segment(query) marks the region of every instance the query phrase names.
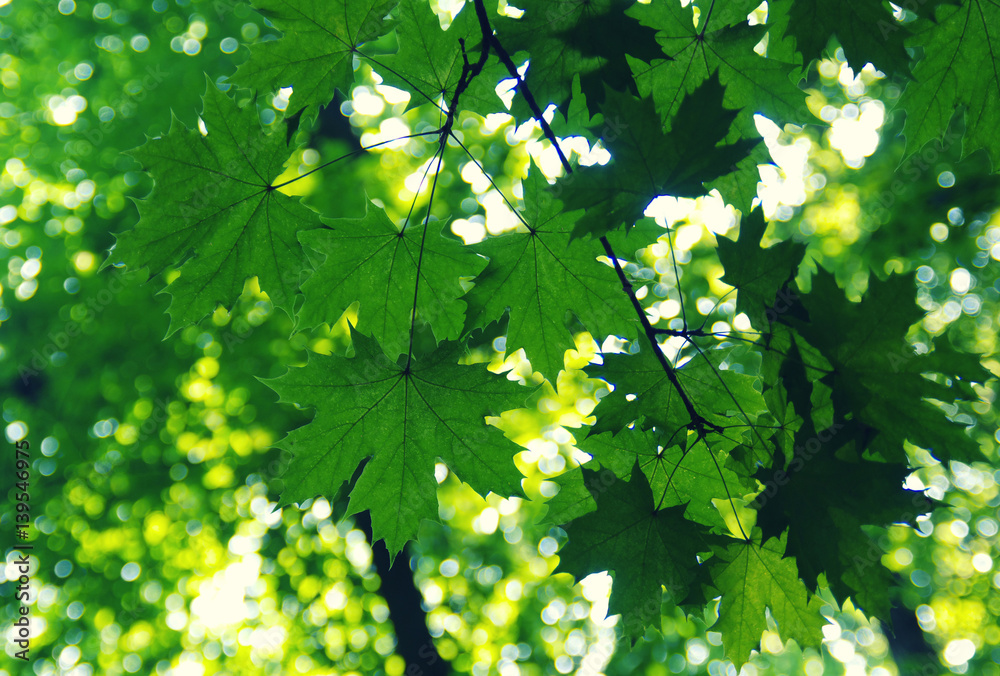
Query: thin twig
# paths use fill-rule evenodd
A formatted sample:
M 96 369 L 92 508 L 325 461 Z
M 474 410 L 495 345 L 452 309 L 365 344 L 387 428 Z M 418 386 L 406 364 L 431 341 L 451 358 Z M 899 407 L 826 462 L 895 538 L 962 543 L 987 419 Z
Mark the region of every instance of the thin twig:
M 483 0 L 475 0 L 474 4 L 483 36 L 484 43 L 493 48 L 501 62 L 507 69 L 511 77 L 517 81 L 516 87 L 523 97 L 537 120 L 546 138 L 552 143 L 563 166 L 568 174 L 572 173 L 572 167 L 563 153 L 554 133 L 544 117 L 541 109 L 523 80 L 511 58 L 498 39 L 494 34 L 490 24 Z
M 698 414 L 692 402 L 678 380 L 675 369 L 667 360 L 656 339 L 656 332 L 649 321 L 644 309 L 636 296 L 632 285 L 625 274 L 613 249 L 606 236 L 602 236 L 600 240 L 607 255 L 611 259 L 624 291 L 628 296 L 640 320 L 649 343 L 668 378 L 675 388 L 691 419 L 691 427 L 702 436 L 706 426 L 712 426 L 704 417 Z

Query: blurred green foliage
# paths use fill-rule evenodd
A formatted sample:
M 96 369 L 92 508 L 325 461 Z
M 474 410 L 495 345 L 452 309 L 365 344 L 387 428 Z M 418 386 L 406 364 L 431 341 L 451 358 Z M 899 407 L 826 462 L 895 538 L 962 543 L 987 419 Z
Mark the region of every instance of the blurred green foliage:
M 0 280 L 0 401 L 7 439 L 31 441 L 33 674 L 399 674 L 404 671 L 365 535 L 337 515 L 344 505 L 320 499 L 275 512 L 273 485 L 285 460 L 270 447 L 283 432 L 305 421 L 253 378 L 278 375 L 311 352 L 344 351 L 349 311 L 334 328 L 289 336 L 291 325 L 250 282 L 236 306 L 163 342 L 167 324 L 157 282 L 137 284 L 132 273 L 96 272 L 113 237 L 136 221 L 129 198 L 148 194 L 151 181 L 123 151 L 167 130 L 172 114 L 194 127 L 205 73 L 221 84 L 246 57 L 245 43 L 272 38 L 275 32 L 248 5 L 227 0 L 118 0 L 112 2 L 0 0 L 0 156 L 0 251 L 7 268 Z M 900 164 L 902 120 L 886 111 L 900 95 L 901 83 L 885 82 L 870 67 L 854 73 L 839 53 L 819 61 L 808 82 L 813 125 L 782 129 L 757 118 L 773 162 L 761 167 L 763 205 L 772 222 L 764 241 L 797 240 L 857 298 L 870 274 L 916 270 L 925 321 L 910 333 L 916 345 L 942 334 L 960 349 L 982 353 L 995 376 L 1000 298 L 998 184 L 982 151 L 960 160 L 960 143 L 949 140 Z M 500 425 L 526 451 L 517 458 L 531 501 L 480 497 L 445 471 L 438 477 L 442 524 L 425 523 L 411 561 L 438 650 L 459 674 L 731 674 L 710 617 L 691 617 L 666 606 L 661 627 L 629 651 L 615 647 L 614 621 L 606 619 L 609 577 L 595 575 L 579 586 L 553 572 L 566 532 L 541 523 L 556 475 L 582 460 L 573 432 L 589 422 L 602 384 L 583 375 L 595 344 L 580 333 L 557 382 L 545 382 L 535 408 L 506 413 Z M 997 409 L 995 380 L 977 405 L 950 413 L 972 426 L 985 455 L 982 464 L 942 466 L 917 448 L 913 485 L 949 505 L 915 528 L 891 528 L 875 561 L 899 574 L 901 615 L 915 616 L 934 651 L 890 656 L 884 627 L 829 599 L 823 649 L 803 651 L 769 631 L 743 674 L 1000 674 L 1000 578 L 993 573 L 998 541 Z M 712 249 L 739 217 L 714 196 L 694 200 L 664 200 L 663 220 L 674 226 L 672 239 L 641 250 L 631 271 L 644 278 L 661 318 L 678 318 L 681 300 L 714 332 L 728 331 L 736 320 L 733 299 Z M 452 222 L 453 232 L 470 240 L 512 224 L 498 193 L 513 194 L 530 156 L 551 169 L 554 152 L 536 128 L 464 114 L 457 123 L 464 144 L 496 183 L 494 188 L 457 147 L 441 168 L 434 210 L 466 216 Z M 309 139 L 286 169 L 291 178 L 364 145 L 435 128 L 438 123 L 360 66 L 352 97 L 300 132 Z M 360 217 L 366 195 L 402 215 L 416 198 L 414 181 L 432 153 L 432 144 L 415 139 L 352 157 L 288 186 L 320 210 Z M 516 355 L 502 362 L 501 326 L 484 330 L 479 358 L 540 382 Z M 285 101 L 254 100 L 264 125 L 280 118 Z M 28 673 L 7 643 L 0 674 Z M 15 568 L 7 565 L 0 591 L 11 597 Z M 4 604 L 0 619 L 7 632 L 17 604 Z M 4 508 L 0 532 L 13 533 L 12 509 Z

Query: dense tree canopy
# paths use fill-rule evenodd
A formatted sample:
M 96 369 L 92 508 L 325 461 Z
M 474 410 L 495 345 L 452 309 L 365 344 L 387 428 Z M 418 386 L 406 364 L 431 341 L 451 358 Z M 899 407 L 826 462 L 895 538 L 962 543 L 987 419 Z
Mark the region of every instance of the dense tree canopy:
M 1000 324 L 1000 154 L 997 9 L 977 0 L 903 4 L 717 0 L 618 1 L 234 0 L 0 1 L 0 241 L 8 270 L 0 280 L 0 362 L 5 433 L 4 598 L 16 598 L 18 544 L 31 544 L 30 600 L 0 609 L 9 637 L 23 606 L 31 615 L 30 657 L 9 641 L 0 673 L 605 674 L 1000 674 L 1000 577 L 994 578 L 998 525 L 997 329 Z

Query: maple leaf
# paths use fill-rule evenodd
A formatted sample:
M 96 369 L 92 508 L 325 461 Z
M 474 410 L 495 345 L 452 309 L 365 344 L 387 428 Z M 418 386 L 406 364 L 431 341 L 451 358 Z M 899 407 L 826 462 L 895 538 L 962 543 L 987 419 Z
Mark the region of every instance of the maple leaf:
M 465 292 L 459 278 L 476 276 L 487 262 L 456 240 L 443 237 L 445 222 L 435 221 L 427 225 L 410 223 L 402 231 L 392 223 L 381 207 L 370 203 L 363 218 L 345 218 L 328 221 L 331 228 L 301 233 L 301 243 L 326 257 L 302 286 L 305 300 L 297 315 L 298 329 L 309 329 L 321 323 L 334 324 L 353 301 L 359 301 L 358 328 L 370 333 L 393 360 L 408 349 L 408 341 L 414 314 L 429 323 L 437 341 L 457 339 L 463 330 L 466 303 L 459 299 Z
M 482 495 L 492 491 L 507 496 L 521 495 L 521 476 L 512 459 L 519 449 L 497 429 L 486 425 L 483 416 L 522 406 L 530 392 L 516 383 L 489 372 L 484 364 L 467 366 L 457 364 L 462 348 L 453 342 L 407 367 L 390 361 L 374 340 L 351 328 L 355 357 L 311 355 L 306 367 L 290 369 L 285 375 L 263 381 L 280 395 L 279 401 L 317 409 L 312 422 L 289 433 L 277 446 L 294 455 L 285 475 L 280 505 L 302 502 L 318 495 L 333 496 L 344 482 L 350 480 L 359 464 L 370 458 L 350 495 L 347 516 L 368 509 L 371 513 L 373 538 L 385 540 L 391 557 L 400 551 L 407 540 L 415 539 L 421 519 L 437 520 L 435 462 L 439 457 L 458 477 Z
M 805 253 L 806 246 L 789 240 L 778 243 L 767 249 L 761 249 L 760 244 L 767 227 L 761 207 L 741 218 L 739 236 L 735 242 L 722 237 L 718 238 L 717 253 L 726 271 L 721 280 L 737 289 L 736 310 L 745 313 L 755 328 L 766 331 L 779 313 L 774 307 L 779 293 L 784 292 L 788 297 L 781 300 L 782 311 L 787 310 L 794 298 L 787 289 L 794 278 Z
M 1000 137 L 996 133 L 1000 120 L 1000 9 L 995 4 L 978 0 L 968 0 L 960 6 L 940 5 L 933 20 L 921 20 L 909 44 L 922 47 L 924 55 L 913 70 L 913 81 L 907 84 L 897 104 L 897 109 L 906 112 L 902 133 L 906 140 L 906 156 L 913 155 L 931 141 L 942 139 L 953 117 L 961 106 L 965 109 L 965 132 L 962 150 L 962 158 L 981 148 L 985 148 L 994 167 L 1000 166 Z
M 609 472 L 618 479 L 629 480 L 636 466 L 645 474 L 655 503 L 663 508 L 687 504 L 685 518 L 724 530 L 725 522 L 711 501 L 727 498 L 729 488 L 739 486 L 739 480 L 735 473 L 722 467 L 726 455 L 724 450 L 714 443 L 711 447 L 702 440 L 688 446 L 685 436 L 668 437 L 654 430 L 627 429 L 614 436 L 608 432 L 589 436 L 577 447 L 592 456 L 592 460 L 551 480 L 561 487 L 559 493 L 547 502 L 546 521 L 560 523 L 571 521 L 596 509 L 596 501 L 582 476 L 585 467 L 598 482 L 597 488 L 614 479 L 605 473 Z
M 765 488 L 756 505 L 759 511 L 758 523 L 765 537 L 779 536 L 787 527 L 787 554 L 796 558 L 801 576 L 811 588 L 817 589 L 819 573 L 824 573 L 831 590 L 841 600 L 851 596 L 869 615 L 889 618 L 889 590 L 892 582 L 890 572 L 880 565 L 881 551 L 862 530 L 863 525 L 886 526 L 896 523 L 914 523 L 917 516 L 929 511 L 931 504 L 921 492 L 904 489 L 903 482 L 911 471 L 905 464 L 890 464 L 857 459 L 850 461 L 833 456 L 837 451 L 857 438 L 856 424 L 838 421 L 831 428 L 817 432 L 809 423 L 796 434 L 794 456 L 786 470 L 759 469 L 757 478 Z M 839 490 L 836 501 L 817 500 L 828 485 L 836 485 Z
M 790 121 L 813 119 L 804 105 L 804 93 L 795 84 L 800 75 L 799 66 L 755 54 L 754 48 L 766 34 L 767 26 L 742 24 L 731 26 L 707 13 L 701 28 L 695 26 L 691 7 L 682 7 L 679 2 L 656 2 L 645 5 L 636 4 L 628 11 L 644 25 L 654 28 L 667 59 L 654 59 L 647 62 L 634 57 L 628 57 L 633 76 L 641 94 L 652 97 L 665 122 L 669 121 L 692 93 L 712 76 L 717 75 L 725 90 L 723 105 L 728 109 L 739 111 L 734 133 L 747 140 L 759 138 L 753 118 L 754 113 L 760 113 L 780 124 Z
M 526 86 L 543 110 L 551 102 L 564 110 L 570 99 L 570 87 L 575 77 L 580 77 L 580 86 L 593 113 L 605 97 L 604 82 L 631 82 L 625 54 L 633 54 L 642 59 L 650 59 L 662 56 L 654 31 L 641 25 L 625 11 L 634 3 L 627 0 L 522 0 L 516 4 L 525 14 L 516 20 L 506 15 L 497 15 L 492 22 L 499 40 L 520 65 L 527 57 L 531 62 L 523 79 Z M 535 116 L 523 97 L 515 97 L 510 113 L 520 121 Z
M 169 132 L 130 152 L 154 178 L 154 189 L 146 199 L 136 201 L 140 219 L 133 229 L 117 236 L 117 242 L 104 265 L 121 262 L 133 269 L 147 268 L 153 276 L 182 261 L 180 275 L 164 291 L 174 297 L 168 309 L 171 319 L 167 336 L 213 312 L 219 304 L 229 305 L 242 293 L 246 279 L 255 275 L 274 305 L 291 315 L 299 274 L 306 267 L 307 259 L 296 237 L 300 231 L 322 226 L 318 215 L 297 200 L 276 190 L 272 180 L 282 173 L 289 151 L 281 124 L 270 133 L 263 132 L 254 106 L 241 108 L 208 80 L 202 116 L 207 133 L 187 128 L 174 116 Z
M 635 337 L 635 314 L 613 270 L 597 260 L 604 250 L 594 241 L 570 240 L 579 213 L 565 211 L 560 203 L 545 192 L 548 186 L 540 171 L 532 167 L 524 184 L 526 232 L 517 232 L 487 239 L 471 248 L 491 260 L 467 296 L 469 328 L 481 328 L 496 320 L 509 308 L 510 314 L 505 348 L 508 354 L 523 347 L 533 368 L 553 379 L 563 367 L 565 350 L 577 347 L 572 334 L 566 326 L 566 312 L 572 312 L 599 342 L 609 335 Z
M 925 313 L 914 303 L 915 289 L 914 274 L 892 276 L 884 281 L 872 276 L 867 293 L 860 303 L 849 303 L 830 273 L 820 268 L 812 279 L 810 294 L 800 294 L 801 305 L 808 313 L 808 321 L 786 314 L 779 319 L 794 328 L 833 365 L 829 384 L 836 394 L 834 402 L 838 418 L 846 417 L 848 410 L 879 434 L 871 441 L 871 449 L 888 461 L 905 462 L 903 442 L 908 440 L 944 459 L 954 458 L 969 461 L 980 457 L 978 444 L 959 426 L 947 420 L 941 411 L 923 399 L 951 402 L 962 392 L 924 377 L 923 373 L 945 367 L 943 361 L 915 353 L 903 338 L 910 326 L 921 319 Z M 982 383 L 988 376 L 975 355 L 965 355 L 963 372 Z
M 807 64 L 812 60 L 822 58 L 830 39 L 835 36 L 843 49 L 846 61 L 850 64 L 855 73 L 859 73 L 869 61 L 880 71 L 908 75 L 910 58 L 905 49 L 904 40 L 909 34 L 908 28 L 895 20 L 889 10 L 880 2 L 873 0 L 842 0 L 838 2 L 825 2 L 821 0 L 780 0 L 768 4 L 768 22 L 782 28 L 773 40 L 792 38 Z
M 772 538 L 761 544 L 759 534 L 752 541 L 732 543 L 709 561 L 713 585 L 723 596 L 718 610 L 719 618 L 712 629 L 721 632 L 726 656 L 733 662 L 738 671 L 747 660 L 751 650 L 758 647 L 763 633 L 768 627 L 765 610 L 769 610 L 783 637 L 795 639 L 801 647 L 819 647 L 825 622 L 819 611 L 822 603 L 818 597 L 812 596 L 799 578 L 795 560 L 784 556 L 786 544 L 785 537 Z
M 605 487 L 595 473 L 584 467 L 582 474 L 597 504 L 597 510 L 564 527 L 570 539 L 559 553 L 560 560 L 555 572 L 568 572 L 578 581 L 595 572 L 614 571 L 614 581 L 608 608 L 609 614 L 621 614 L 625 634 L 632 642 L 641 637 L 646 627 L 659 621 L 664 585 L 673 603 L 683 602 L 696 576 L 697 554 L 708 549 L 708 541 L 698 526 L 684 517 L 684 505 L 661 509 L 656 506 L 646 477 L 636 463 L 629 481 L 618 480 Z
M 284 34 L 280 39 L 260 42 L 251 47 L 249 59 L 238 67 L 231 79 L 235 84 L 266 92 L 289 86 L 295 89 L 285 112 L 288 117 L 308 107 L 320 108 L 328 104 L 337 88 L 348 96 L 354 81 L 353 60 L 361 44 L 378 39 L 391 31 L 393 25 L 385 19 L 398 0 L 253 0 L 253 6 Z
M 599 341 L 622 335 L 634 346 L 640 324 L 649 340 L 635 355 L 609 354 L 585 372 L 607 380 L 610 392 L 597 407 L 598 421 L 576 447 L 592 459 L 554 479 L 561 490 L 548 504 L 547 520 L 569 524 L 558 570 L 580 577 L 607 569 L 615 576 L 610 605 L 632 641 L 658 622 L 664 598 L 701 614 L 717 609 L 725 652 L 740 668 L 775 619 L 783 636 L 817 647 L 823 622 L 814 590 L 825 580 L 834 593 L 888 619 L 890 579 L 875 538 L 886 524 L 907 523 L 934 504 L 902 486 L 909 470 L 904 441 L 925 447 L 944 459 L 979 460 L 978 439 L 947 419 L 968 420 L 989 376 L 976 355 L 963 353 L 942 338 L 918 355 L 904 338 L 924 314 L 915 306 L 912 275 L 872 281 L 861 303 L 848 302 L 828 272 L 818 272 L 807 295 L 793 285 L 805 247 L 790 241 L 760 248 L 767 225 L 753 209 L 761 164 L 770 160 L 753 121 L 758 112 L 780 123 L 813 121 L 796 81 L 834 37 L 857 72 L 869 58 L 891 78 L 906 77 L 911 53 L 920 59 L 900 103 L 910 155 L 941 134 L 964 108 L 967 154 L 982 147 L 997 161 L 1000 91 L 995 43 L 1000 9 L 979 0 L 925 0 L 919 20 L 894 21 L 890 7 L 878 0 L 773 0 L 768 26 L 748 24 L 760 0 L 521 0 L 488 15 L 483 0 L 450 6 L 418 0 L 256 0 L 256 6 L 284 36 L 257 44 L 231 81 L 259 91 L 294 87 L 286 119 L 264 134 L 254 105 L 241 108 L 210 84 L 199 131 L 179 125 L 134 152 L 156 181 L 135 229 L 122 235 L 109 261 L 161 274 L 174 265 L 170 332 L 234 301 L 253 274 L 275 305 L 296 318 L 296 331 L 333 323 L 356 303 L 361 331 L 350 327 L 352 357 L 311 355 L 307 365 L 267 381 L 283 401 L 314 409 L 313 419 L 278 444 L 291 453 L 281 505 L 336 494 L 356 476 L 347 513 L 371 511 L 374 534 L 395 556 L 424 520 L 437 518 L 435 466 L 440 460 L 480 494 L 521 495 L 521 476 L 511 459 L 519 450 L 484 418 L 523 404 L 529 392 L 481 365 L 467 366 L 469 336 L 507 315 L 506 351 L 525 349 L 534 367 L 554 381 L 575 342 L 573 316 Z M 551 188 L 534 166 L 523 185 L 525 228 L 466 248 L 448 235 L 444 221 L 397 227 L 379 207 L 323 225 L 317 215 L 274 185 L 290 154 L 288 139 L 302 117 L 327 105 L 337 90 L 350 95 L 356 58 L 375 69 L 374 81 L 406 90 L 412 103 L 439 107 L 407 114 L 406 125 L 438 138 L 441 154 L 470 132 L 470 157 L 483 150 L 483 166 L 510 173 L 522 155 L 490 141 L 472 117 L 501 111 L 495 83 L 512 79 L 506 50 L 528 69 L 511 109 L 518 122 L 538 114 L 528 95 L 565 113 L 543 128 L 545 137 L 579 135 L 610 150 L 611 164 L 577 168 Z M 654 329 L 633 289 L 649 281 L 639 249 L 665 232 L 651 219 L 641 218 L 649 202 L 662 195 L 698 197 L 715 188 L 744 214 L 738 240 L 719 239 L 718 255 L 740 311 L 765 330 L 757 339 L 676 324 Z M 967 213 L 993 207 L 986 190 L 954 166 L 956 187 L 943 198 Z M 712 296 L 711 263 L 695 249 L 682 297 Z M 688 337 L 680 366 L 670 366 L 656 342 L 657 333 Z M 346 182 L 374 176 L 359 170 L 312 196 L 320 203 L 336 201 Z M 471 206 L 444 171 L 436 199 Z M 428 324 L 434 337 L 413 346 L 417 322 Z M 641 265 L 609 267 L 616 250 Z M 745 535 L 739 543 L 718 535 L 726 526 Z M 891 180 L 894 204 L 909 204 Z M 885 177 L 874 161 L 864 176 Z M 739 506 L 756 494 L 756 512 Z M 396 41 L 395 55 L 378 51 Z
M 828 586 L 840 600 L 850 596 L 871 615 L 889 618 L 889 591 L 892 581 L 889 571 L 880 565 L 881 549 L 862 528 L 900 523 L 912 523 L 932 505 L 917 491 L 904 490 L 903 481 L 911 473 L 906 463 L 883 463 L 861 458 L 869 440 L 864 425 L 854 420 L 835 419 L 817 431 L 817 408 L 813 398 L 823 379 L 807 372 L 807 365 L 814 357 L 803 358 L 793 333 L 777 324 L 777 339 L 791 339 L 780 367 L 780 387 L 801 421 L 786 449 L 787 462 L 770 467 L 760 466 L 755 475 L 763 489 L 754 502 L 764 537 L 779 536 L 787 527 L 788 555 L 796 557 L 804 581 L 814 590 L 818 588 L 820 572 L 824 573 Z M 839 490 L 836 501 L 817 499 L 832 484 Z
M 606 125 L 601 139 L 613 157 L 609 164 L 580 168 L 556 184 L 553 193 L 563 198 L 568 209 L 585 209 L 574 230 L 574 236 L 588 234 L 599 236 L 622 225 L 630 226 L 641 218 L 649 203 L 658 196 L 698 197 L 706 192 L 703 183 L 728 173 L 735 164 L 746 156 L 757 140 L 717 146 L 727 135 L 736 112 L 722 108 L 723 91 L 716 77 L 711 77 L 684 100 L 673 119 L 670 133 L 665 132 L 662 121 L 650 101 L 609 89 L 601 109 Z
M 603 115 L 598 112 L 592 113 L 588 104 L 588 100 L 582 90 L 580 75 L 573 75 L 571 93 L 568 105 L 563 110 L 564 115 L 552 115 L 549 125 L 556 137 L 561 138 L 576 136 L 586 138 L 589 144 L 593 145 L 599 136 L 595 135 L 593 130 L 599 130 L 604 121 Z

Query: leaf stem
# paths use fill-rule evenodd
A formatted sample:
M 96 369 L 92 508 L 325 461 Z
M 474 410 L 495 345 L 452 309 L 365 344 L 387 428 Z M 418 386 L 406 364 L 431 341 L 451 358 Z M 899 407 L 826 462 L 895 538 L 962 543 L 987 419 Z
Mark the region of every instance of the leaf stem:
M 496 184 L 494 180 L 485 169 L 481 162 L 476 158 L 472 154 L 457 136 L 452 133 L 451 138 L 456 142 L 459 147 L 463 149 L 471 160 L 480 170 L 487 179 L 492 187 L 494 188 L 514 215 L 530 231 L 531 227 L 527 222 L 516 207 Z
M 421 239 L 420 247 L 416 264 L 413 302 L 410 321 L 409 339 L 406 365 L 403 371 L 408 373 L 412 361 L 419 287 L 422 262 L 425 245 L 431 214 L 433 199 L 440 171 L 436 171 L 432 183 Z M 440 161 L 443 162 L 443 155 L 447 136 L 441 136 L 439 151 L 441 155 Z
M 712 0 L 708 11 L 702 24 L 701 29 L 699 33 L 699 39 L 702 39 L 706 33 L 707 27 L 713 11 L 714 10 L 715 0 Z
M 435 158 L 440 156 L 439 163 L 443 163 L 443 158 L 449 136 L 453 138 L 452 128 L 459 109 L 460 98 L 474 78 L 480 74 L 489 56 L 489 42 L 484 42 L 484 47 L 480 52 L 478 60 L 473 65 L 468 59 L 463 38 L 459 40 L 463 58 L 463 65 L 460 77 L 446 111 L 446 118 L 441 128 L 432 133 L 439 134 L 438 142 L 439 146 L 428 168 L 433 164 Z M 405 371 L 408 372 L 412 361 L 420 277 L 422 262 L 435 191 L 440 171 L 439 165 L 432 182 L 416 265 L 413 302 L 410 321 L 409 338 Z M 416 202 L 416 196 L 409 212 L 411 213 Z M 406 216 L 408 223 L 410 215 Z
M 302 179 L 335 163 L 374 148 L 401 140 L 438 134 L 440 130 L 433 130 L 411 134 L 365 146 L 322 164 L 309 171 L 294 178 L 277 185 L 269 186 L 272 191 L 283 187 Z
M 739 516 L 736 510 L 736 506 L 724 477 L 720 466 L 717 459 L 708 444 L 706 439 L 702 438 L 705 443 L 706 450 L 711 458 L 719 474 L 729 502 L 733 510 L 733 516 L 737 523 L 740 532 L 743 537 L 744 541 L 749 542 L 750 540 L 742 526 Z

